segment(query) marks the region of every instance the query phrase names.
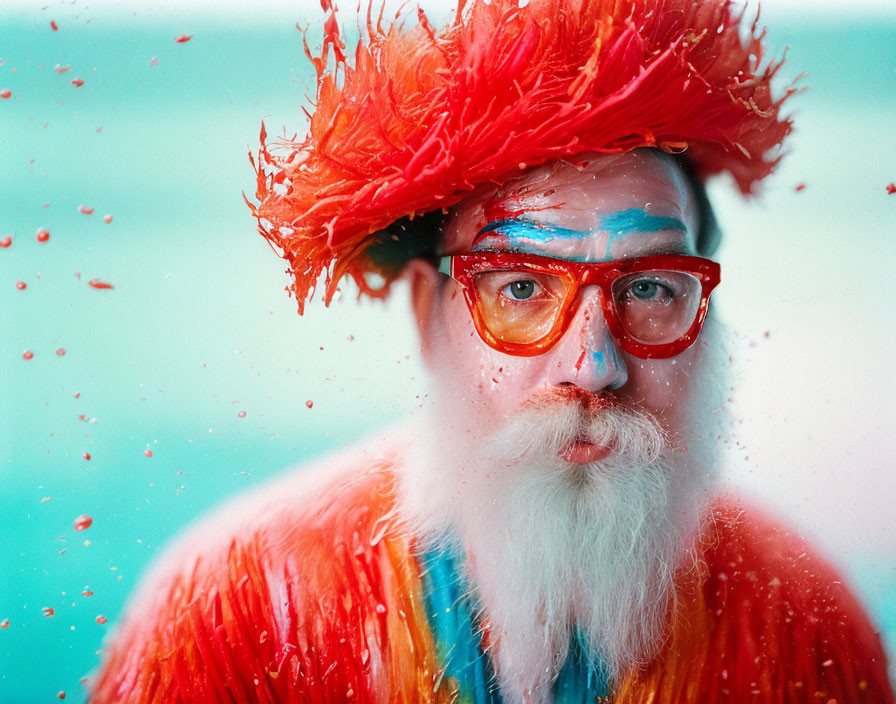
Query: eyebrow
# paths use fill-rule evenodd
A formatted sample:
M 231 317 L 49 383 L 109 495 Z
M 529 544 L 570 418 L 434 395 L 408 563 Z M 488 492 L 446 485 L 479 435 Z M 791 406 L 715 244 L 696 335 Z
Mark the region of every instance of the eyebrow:
M 490 240 L 489 244 L 506 244 L 513 251 L 513 241 L 522 246 L 527 244 L 542 243 L 559 239 L 578 239 L 592 234 L 592 230 L 577 230 L 541 223 L 525 218 L 508 218 L 495 221 L 488 224 L 479 231 L 472 242 L 472 248 L 475 252 L 483 240 Z

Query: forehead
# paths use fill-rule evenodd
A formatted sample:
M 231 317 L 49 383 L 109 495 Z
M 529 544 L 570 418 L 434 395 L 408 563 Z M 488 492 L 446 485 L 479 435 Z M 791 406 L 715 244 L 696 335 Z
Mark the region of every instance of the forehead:
M 513 251 L 574 260 L 597 261 L 664 252 L 693 253 L 697 227 L 697 207 L 681 168 L 669 157 L 655 150 L 641 149 L 622 154 L 581 156 L 575 162 L 555 161 L 527 171 L 501 185 L 477 192 L 455 207 L 448 216 L 443 243 L 444 253 L 459 253 L 473 251 Z

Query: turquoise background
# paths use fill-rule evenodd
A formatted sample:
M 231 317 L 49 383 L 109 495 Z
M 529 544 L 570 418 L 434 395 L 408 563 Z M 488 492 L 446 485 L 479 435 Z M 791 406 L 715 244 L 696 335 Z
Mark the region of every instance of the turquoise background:
M 326 313 L 317 303 L 303 319 L 284 293 L 284 266 L 257 234 L 241 195 L 255 189 L 246 151 L 255 148 L 262 118 L 271 133 L 304 130 L 300 110 L 314 86 L 294 23 L 318 22 L 314 6 L 289 12 L 177 12 L 171 9 L 94 11 L 80 5 L 0 9 L 0 89 L 11 88 L 12 98 L 0 101 L 0 236 L 13 235 L 13 246 L 0 250 L 0 618 L 11 622 L 0 634 L 0 702 L 49 702 L 63 689 L 69 701 L 83 701 L 79 680 L 97 664 L 104 634 L 112 627 L 142 570 L 168 539 L 206 508 L 304 459 L 378 433 L 417 406 L 424 387 L 403 302 L 356 304 L 350 294 Z M 772 47 L 792 46 L 784 79 L 807 70 L 810 90 L 793 101 L 800 127 L 788 158 L 760 204 L 744 205 L 721 184 L 712 187 L 728 237 L 721 256 L 742 264 L 728 270 L 730 294 L 722 302 L 746 366 L 764 363 L 750 348 L 768 324 L 783 331 L 796 318 L 821 320 L 870 288 L 877 292 L 857 315 L 875 343 L 857 343 L 852 370 L 878 369 L 877 378 L 860 387 L 877 399 L 848 412 L 872 429 L 891 427 L 893 411 L 882 401 L 895 390 L 885 362 L 894 351 L 892 325 L 893 220 L 896 202 L 883 188 L 896 177 L 896 21 L 893 17 L 778 14 L 767 17 Z M 829 547 L 883 628 L 891 650 L 896 646 L 896 549 L 891 522 L 873 511 L 869 530 L 861 503 L 845 505 L 843 523 L 850 539 L 829 538 L 813 513 L 788 493 L 764 492 L 752 470 L 739 479 Z M 838 272 L 859 257 L 862 263 L 847 278 L 830 281 L 812 312 L 775 305 L 807 294 L 805 284 L 791 296 L 757 289 L 757 281 L 791 279 L 809 237 L 820 252 L 806 267 Z M 895 464 L 889 445 L 855 461 L 868 472 L 868 496 Z M 71 524 L 80 513 L 94 517 L 93 527 L 78 534 Z M 86 284 L 93 277 L 112 282 L 114 291 L 95 290 Z M 788 238 L 762 238 L 765 229 L 791 232 Z M 37 227 L 50 229 L 49 243 L 35 242 Z M 96 208 L 92 216 L 77 212 L 81 203 Z M 173 41 L 181 32 L 194 35 L 186 44 Z M 847 466 L 848 486 L 862 485 Z

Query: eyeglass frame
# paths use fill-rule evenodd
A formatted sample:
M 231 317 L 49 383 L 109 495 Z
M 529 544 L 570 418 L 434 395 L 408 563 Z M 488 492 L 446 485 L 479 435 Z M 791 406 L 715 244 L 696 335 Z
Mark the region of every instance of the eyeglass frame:
M 601 262 L 580 262 L 527 254 L 499 252 L 478 252 L 466 254 L 442 256 L 439 271 L 449 276 L 460 285 L 477 331 L 481 339 L 495 350 L 509 355 L 528 357 L 545 353 L 556 344 L 567 330 L 580 305 L 584 287 L 595 285 L 601 290 L 601 307 L 609 330 L 622 350 L 640 359 L 661 359 L 674 357 L 693 345 L 700 333 L 707 313 L 710 295 L 721 280 L 720 265 L 712 260 L 691 255 L 663 254 Z M 501 340 L 491 332 L 484 320 L 477 304 L 477 293 L 471 275 L 484 269 L 510 271 L 527 270 L 561 276 L 573 285 L 572 294 L 567 296 L 549 333 L 534 342 L 518 343 Z M 624 331 L 613 301 L 612 285 L 621 276 L 649 270 L 676 271 L 694 276 L 701 285 L 701 298 L 694 322 L 686 333 L 672 342 L 652 345 L 640 342 Z

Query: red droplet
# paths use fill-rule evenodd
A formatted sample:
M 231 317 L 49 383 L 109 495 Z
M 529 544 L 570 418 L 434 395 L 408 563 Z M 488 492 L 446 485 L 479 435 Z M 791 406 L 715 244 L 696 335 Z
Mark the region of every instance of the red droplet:
M 30 350 L 25 350 L 22 354 L 23 359 L 27 360 L 31 360 L 32 359 L 34 355 L 32 351 Z
M 92 287 L 96 289 L 114 289 L 114 286 L 97 278 L 89 280 L 88 284 Z
M 55 20 L 51 20 L 50 25 L 52 30 L 54 31 L 58 31 L 58 26 Z
M 90 461 L 92 456 L 91 455 L 89 452 L 83 452 L 82 455 L 83 459 L 87 460 L 85 461 Z
M 104 223 L 108 224 L 112 222 L 113 220 L 113 216 L 112 214 L 108 214 L 103 217 L 103 219 Z
M 81 421 L 86 422 L 87 422 L 87 418 L 85 414 L 79 414 L 78 417 Z
M 54 69 L 56 73 L 63 73 L 69 71 L 71 67 L 70 65 L 64 66 L 57 65 Z
M 87 529 L 92 525 L 93 521 L 92 517 L 88 515 L 84 514 L 77 517 L 73 522 L 73 526 L 76 531 L 83 531 Z
M 888 194 L 892 195 L 892 194 L 896 193 L 896 183 L 892 182 L 886 186 L 886 190 Z
M 36 232 L 36 238 L 38 242 L 43 243 L 47 242 L 50 237 L 49 231 L 43 228 L 39 228 Z
M 84 83 L 83 79 L 77 78 L 73 80 L 72 79 L 71 84 L 77 87 L 81 87 Z
M 238 417 L 242 418 L 246 417 L 246 412 L 244 411 L 239 411 L 238 413 Z
M 80 593 L 84 597 L 90 597 L 94 595 L 94 592 L 90 590 L 85 590 Z
M 102 615 L 98 615 L 95 620 L 97 624 L 102 625 L 106 623 L 107 622 L 107 618 L 106 617 Z
M 152 451 L 148 448 L 144 450 L 144 455 L 148 458 L 152 457 L 153 455 Z
M 805 185 L 804 183 L 800 183 L 795 187 L 795 191 L 798 192 L 799 192 L 805 189 Z
M 94 213 L 94 208 L 82 204 L 78 207 L 78 211 L 82 213 L 83 214 L 89 215 Z
M 43 607 L 42 610 L 44 616 L 48 618 L 54 616 L 55 612 L 54 608 L 52 607 Z
M 80 398 L 81 393 L 80 392 L 76 392 L 73 397 L 76 399 Z
M 17 281 L 16 284 L 16 288 L 19 290 L 24 290 L 27 288 L 27 284 L 23 281 Z
M 158 57 L 153 56 L 150 62 L 150 66 L 152 67 L 157 66 L 159 62 Z
M 1 238 L 0 239 L 0 247 L 4 248 L 8 248 L 11 245 L 12 241 L 12 237 L 7 235 Z
M 305 404 L 308 409 L 309 407 L 309 409 L 313 407 L 313 401 L 311 400 L 307 400 Z
M 189 35 L 183 34 L 175 38 L 176 43 L 185 43 L 191 40 L 193 36 L 194 35 Z
M 0 98 L 7 99 L 11 97 L 12 93 L 10 89 L 7 88 L 5 89 L 0 90 Z
M 57 698 L 60 699 L 64 699 L 66 698 L 66 694 L 65 691 L 59 691 L 57 694 Z
M 5 629 L 9 627 L 10 623 L 9 619 L 3 619 L 0 623 L 0 628 Z
M 59 356 L 65 356 L 66 352 L 67 351 L 63 348 L 58 348 L 56 351 L 56 355 Z

